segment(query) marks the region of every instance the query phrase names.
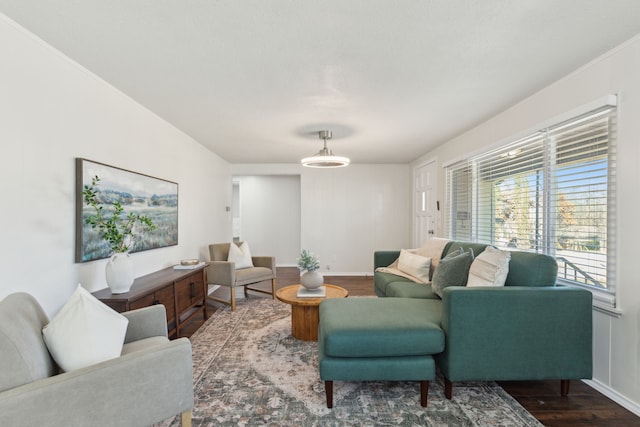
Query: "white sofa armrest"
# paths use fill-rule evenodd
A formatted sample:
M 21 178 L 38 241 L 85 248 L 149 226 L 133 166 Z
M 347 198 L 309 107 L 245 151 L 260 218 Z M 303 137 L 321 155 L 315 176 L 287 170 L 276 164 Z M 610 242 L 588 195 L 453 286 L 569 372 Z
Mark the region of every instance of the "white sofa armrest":
M 160 304 L 120 313 L 128 318 L 129 322 L 124 342 L 126 343 L 156 336 L 168 337 L 167 327 L 166 310 L 164 305 Z
M 148 426 L 189 410 L 193 407 L 193 390 L 191 345 L 189 339 L 181 338 L 162 345 L 135 352 L 85 368 L 36 381 L 0 393 L 0 426 L 44 426 L 57 427 Z

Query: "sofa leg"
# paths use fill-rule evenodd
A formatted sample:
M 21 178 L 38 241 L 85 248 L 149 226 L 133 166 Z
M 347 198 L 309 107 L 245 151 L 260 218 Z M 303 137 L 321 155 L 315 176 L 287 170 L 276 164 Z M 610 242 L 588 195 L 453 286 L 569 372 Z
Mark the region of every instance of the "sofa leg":
M 570 387 L 570 380 L 561 380 L 561 396 L 565 397 L 568 396 Z
M 453 386 L 451 381 L 446 378 L 444 379 L 445 389 L 445 397 L 449 400 L 453 399 L 452 398 L 452 390 Z
M 333 406 L 333 381 L 325 381 L 325 388 L 326 398 L 327 408 L 332 408 Z
M 271 287 L 272 288 L 271 291 L 272 299 L 276 300 L 276 281 L 274 277 L 271 281 L 272 282 Z
M 192 427 L 192 415 L 191 410 L 189 410 L 181 413 L 181 427 Z
M 422 407 L 427 407 L 428 397 L 429 381 L 421 381 L 420 384 L 420 392 L 421 396 L 420 401 Z

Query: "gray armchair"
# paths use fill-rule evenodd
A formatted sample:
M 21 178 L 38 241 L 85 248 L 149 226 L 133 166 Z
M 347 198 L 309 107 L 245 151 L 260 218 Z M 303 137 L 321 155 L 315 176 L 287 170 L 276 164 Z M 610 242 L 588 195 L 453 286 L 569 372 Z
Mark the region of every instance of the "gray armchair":
M 53 426 L 68 427 L 101 426 L 148 426 L 181 413 L 182 427 L 190 427 L 193 402 L 192 356 L 190 341 L 185 338 L 169 341 L 167 335 L 165 307 L 158 305 L 123 313 L 129 320 L 123 351 L 120 357 L 66 373 L 59 373 L 42 338 L 42 329 L 49 321 L 35 298 L 25 293 L 14 293 L 0 302 L 0 416 L 0 425 L 20 427 Z
M 275 286 L 276 272 L 275 257 L 269 256 L 252 256 L 253 267 L 238 269 L 235 268 L 235 263 L 228 261 L 229 250 L 230 244 L 237 244 L 235 243 L 218 243 L 209 245 L 210 256 L 211 260 L 206 271 L 208 284 L 229 287 L 230 295 L 229 301 L 212 295 L 208 295 L 209 299 L 231 306 L 233 312 L 236 307 L 235 287 L 242 286 L 244 289 L 244 294 L 247 298 L 247 290 L 268 294 L 275 298 Z M 267 280 L 271 280 L 271 291 L 249 287 L 248 285 L 256 284 Z

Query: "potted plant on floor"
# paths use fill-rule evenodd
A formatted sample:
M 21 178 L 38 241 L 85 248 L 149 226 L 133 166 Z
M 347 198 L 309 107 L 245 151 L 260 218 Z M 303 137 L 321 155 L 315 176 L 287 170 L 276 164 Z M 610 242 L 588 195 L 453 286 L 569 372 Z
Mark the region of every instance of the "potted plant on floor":
M 303 272 L 300 277 L 301 284 L 307 289 L 311 290 L 316 289 L 324 283 L 324 277 L 317 271 L 320 266 L 319 260 L 311 253 L 305 249 L 303 249 L 298 260 L 298 268 Z
M 121 200 L 110 202 L 103 200 L 100 196 L 100 191 L 97 187 L 100 179 L 96 174 L 90 185 L 84 185 L 82 194 L 84 202 L 92 208 L 94 213 L 84 217 L 84 222 L 97 231 L 99 236 L 108 243 L 112 253 L 105 270 L 107 283 L 114 294 L 128 292 L 134 280 L 134 273 L 133 264 L 130 259 L 128 253 L 132 247 L 137 233 L 147 230 L 152 230 L 156 227 L 148 216 L 131 212 L 125 213 Z

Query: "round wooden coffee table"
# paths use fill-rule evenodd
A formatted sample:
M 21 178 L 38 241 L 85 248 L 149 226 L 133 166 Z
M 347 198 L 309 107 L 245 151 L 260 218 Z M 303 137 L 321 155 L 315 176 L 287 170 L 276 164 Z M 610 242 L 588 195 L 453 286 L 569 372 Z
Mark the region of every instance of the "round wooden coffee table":
M 318 298 L 310 297 L 297 297 L 298 290 L 301 285 L 295 285 L 289 286 L 279 289 L 276 293 L 277 299 L 292 306 L 292 336 L 298 339 L 306 341 L 317 341 L 318 337 L 319 311 L 319 306 L 322 301 L 328 298 L 345 298 L 349 295 L 347 290 L 336 285 L 324 284 L 326 291 L 326 296 Z

